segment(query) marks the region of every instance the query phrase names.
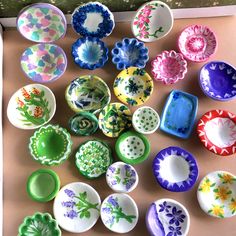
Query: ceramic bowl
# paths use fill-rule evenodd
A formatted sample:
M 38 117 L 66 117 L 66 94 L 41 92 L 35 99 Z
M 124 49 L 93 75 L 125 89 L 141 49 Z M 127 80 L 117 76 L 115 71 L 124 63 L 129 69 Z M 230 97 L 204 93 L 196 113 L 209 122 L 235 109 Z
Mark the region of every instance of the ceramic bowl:
M 127 233 L 131 231 L 136 225 L 137 224 L 139 215 L 137 206 L 135 202 L 129 195 L 122 193 L 117 193 L 109 195 L 102 203 L 101 208 L 101 218 L 104 225 L 110 230 L 117 233 Z
M 151 1 L 141 6 L 137 11 L 131 24 L 131 26 L 134 36 L 140 40 L 146 42 L 152 42 L 164 37 L 165 36 L 169 33 L 173 26 L 173 15 L 171 10 L 168 5 L 161 1 Z
M 198 167 L 195 159 L 193 155 L 187 151 L 179 147 L 174 147 L 172 146 L 161 150 L 156 156 L 153 161 L 152 167 L 155 178 L 160 185 L 162 187 L 167 190 L 175 192 L 182 192 L 190 190 L 194 185 L 198 177 Z
M 111 150 L 107 143 L 104 142 L 99 140 L 88 140 L 80 145 L 75 155 L 76 163 L 76 165 L 80 173 L 84 176 L 89 179 L 92 179 L 97 178 L 106 173 L 107 170 L 113 161 Z
M 13 94 L 9 101 L 7 109 L 7 114 L 8 118 L 12 125 L 18 128 L 23 129 L 35 129 L 49 122 L 53 117 L 55 113 L 56 109 L 56 102 L 55 97 L 52 91 L 47 87 L 43 85 L 39 84 L 30 84 L 21 88 Z
M 156 81 L 161 81 L 165 84 L 170 85 L 168 84 L 173 84 L 184 78 L 187 72 L 187 62 L 183 57 L 183 55 L 172 50 L 170 51 L 165 51 L 158 55 L 157 56 L 152 62 L 152 73 Z
M 51 215 L 48 213 L 42 213 L 38 212 L 33 215 L 34 216 L 29 216 L 25 217 L 23 223 L 19 226 L 18 231 L 18 236 L 35 235 L 45 235 L 45 231 L 49 235 L 57 236 L 61 236 L 62 234 L 60 229 L 55 219 L 53 219 Z
M 53 210 L 55 218 L 61 228 L 72 233 L 82 233 L 89 230 L 94 226 L 98 219 L 100 215 L 100 210 L 101 202 L 100 197 L 95 189 L 89 185 L 85 183 L 79 182 L 76 182 L 65 185 L 59 192 L 56 197 L 54 201 Z
M 160 124 L 160 118 L 157 112 L 152 108 L 148 106 L 144 106 L 139 108 L 133 113 L 132 120 L 132 124 L 134 129 L 138 132 L 144 134 L 151 134 L 155 132 L 158 128 Z
M 29 145 L 30 153 L 34 160 L 35 160 L 43 165 L 51 166 L 56 165 L 58 165 L 65 161 L 69 156 L 71 152 L 72 142 L 71 137 L 67 130 L 57 125 L 52 125 L 48 124 L 50 125 L 43 126 L 38 130 L 31 136 Z
M 234 67 L 225 62 L 221 61 L 211 61 L 203 66 L 200 71 L 199 76 L 199 83 L 201 88 L 205 95 L 215 100 L 222 101 L 226 101 L 231 100 L 236 98 L 236 72 Z
M 123 70 L 129 67 L 135 67 L 144 68 L 149 58 L 148 53 L 148 48 L 144 46 L 146 45 L 134 38 L 125 38 L 121 41 L 117 42 L 111 52 L 112 56 L 112 62 L 117 66 L 115 67 L 119 70 Z
M 111 137 L 117 137 L 124 131 L 130 128 L 131 126 L 131 121 L 132 117 L 131 112 L 128 107 L 121 103 L 110 103 L 110 104 L 103 108 L 99 115 L 99 127 L 106 136 Z
M 80 38 L 73 44 L 72 45 L 72 55 L 75 63 L 79 66 L 84 69 L 94 70 L 94 69 L 103 67 L 106 62 L 107 62 L 108 58 L 108 49 L 104 42 L 97 38 L 91 37 L 83 37 L 85 38 Z
M 67 65 L 67 60 L 66 55 L 62 48 L 54 44 L 37 44 L 27 48 L 23 53 L 21 57 L 21 67 L 23 71 L 26 75 L 28 77 L 33 81 L 41 83 L 45 83 L 54 81 L 63 75 L 66 69 Z
M 37 4 L 32 4 L 22 9 L 18 15 L 16 23 L 18 31 L 20 32 L 22 36 L 29 40 L 36 42 L 42 43 L 46 43 L 53 42 L 63 37 L 66 33 L 67 25 L 66 19 L 62 11 L 56 7 L 50 4 L 46 3 L 35 3 Z
M 197 193 L 197 198 L 200 206 L 203 211 L 209 215 L 220 218 L 226 218 L 231 217 L 236 215 L 236 177 L 232 174 L 228 172 L 224 171 L 216 171 L 208 174 L 203 178 L 199 185 Z
M 49 169 L 39 169 L 35 171 L 28 177 L 27 184 L 27 192 L 30 197 L 34 200 L 40 202 L 47 202 L 51 200 L 55 197 L 58 192 L 60 188 L 60 180 L 57 174 L 53 171 Z
M 108 185 L 113 191 L 123 193 L 128 193 L 132 191 L 137 187 L 139 179 L 138 174 L 135 169 L 135 168 L 130 165 L 123 162 L 115 162 L 107 169 L 106 176 L 106 181 Z
M 184 56 L 184 57 L 190 61 L 195 62 L 202 62 L 206 61 L 216 52 L 217 46 L 217 41 L 216 36 L 213 31 L 209 28 L 205 26 L 201 25 L 193 25 L 186 27 L 181 33 L 178 39 L 178 46 L 179 50 Z
M 226 156 L 231 155 L 236 153 L 236 115 L 230 112 L 222 110 L 211 110 L 203 115 L 200 119 L 197 126 L 197 131 L 199 138 L 205 147 L 210 151 L 217 155 Z
M 149 99 L 153 91 L 153 80 L 145 70 L 135 67 L 129 67 L 129 68 L 122 71 L 118 74 L 115 80 L 113 85 L 114 93 L 121 102 L 134 106 L 141 105 Z
M 83 111 L 84 113 L 84 111 L 92 113 L 97 113 L 107 105 L 109 104 L 111 98 L 111 94 L 109 88 L 105 82 L 100 78 L 94 75 L 85 75 L 77 78 L 70 83 L 66 89 L 65 93 L 65 97 L 67 102 L 69 106 L 73 111 L 77 113 Z
M 172 199 L 164 198 L 156 201 L 151 204 L 146 214 L 146 225 L 150 235 L 155 236 L 175 236 L 179 235 L 183 236 L 187 236 L 190 226 L 190 217 L 188 212 L 186 208 L 180 203 Z
M 114 28 L 115 24 L 114 17 L 111 11 L 104 5 L 98 2 L 88 2 L 90 3 L 83 4 L 76 8 L 72 14 L 72 23 L 71 21 L 72 26 L 75 31 L 76 32 L 83 36 L 88 36 L 102 38 L 110 35 Z

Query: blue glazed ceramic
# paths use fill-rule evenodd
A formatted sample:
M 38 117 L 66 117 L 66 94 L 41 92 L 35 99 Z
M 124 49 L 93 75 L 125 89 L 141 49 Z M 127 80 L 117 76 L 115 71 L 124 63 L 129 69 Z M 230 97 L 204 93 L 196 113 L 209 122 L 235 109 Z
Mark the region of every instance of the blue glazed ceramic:
M 112 62 L 117 65 L 116 66 L 118 70 L 122 70 L 132 66 L 135 67 L 144 68 L 149 58 L 148 54 L 148 50 L 143 42 L 141 42 L 134 38 L 125 38 L 121 41 L 117 42 L 111 52 L 112 54 Z
M 160 129 L 165 132 L 178 137 L 181 138 L 187 139 L 190 135 L 192 131 L 194 124 L 197 112 L 198 106 L 198 98 L 195 96 L 188 93 L 177 90 L 172 90 L 167 100 L 164 108 L 163 111 L 161 119 Z
M 198 177 L 198 167 L 195 159 L 192 154 L 185 150 L 179 147 L 175 147 L 171 146 L 160 151 L 156 156 L 153 161 L 152 170 L 153 168 L 153 173 L 156 179 L 160 186 L 167 190 L 175 192 L 182 192 L 187 191 L 191 189 L 195 183 Z
M 72 46 L 72 55 L 74 59 L 74 62 L 82 68 L 85 69 L 94 70 L 94 69 L 103 67 L 106 62 L 107 62 L 108 58 L 108 49 L 105 44 L 105 43 L 98 39 L 98 38 L 89 37 L 85 37 L 77 40 Z
M 222 101 L 226 101 L 234 99 L 236 96 L 236 72 L 234 67 L 225 62 L 221 61 L 211 61 L 203 66 L 200 71 L 199 76 L 199 83 L 201 88 L 205 95 L 215 100 Z

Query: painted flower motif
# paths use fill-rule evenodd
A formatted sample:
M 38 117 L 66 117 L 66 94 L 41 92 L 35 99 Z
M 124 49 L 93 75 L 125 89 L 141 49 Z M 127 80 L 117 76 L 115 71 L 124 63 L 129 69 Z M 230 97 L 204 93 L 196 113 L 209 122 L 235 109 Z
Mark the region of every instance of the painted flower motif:
M 74 218 L 78 217 L 78 213 L 74 210 L 73 209 L 69 211 L 64 214 L 64 216 L 70 218 L 70 219 L 74 219 Z
M 24 101 L 23 103 L 18 97 L 17 99 L 17 103 L 18 107 L 22 108 L 23 106 L 24 108 L 25 103 L 24 105 Z
M 169 224 L 176 224 L 174 225 L 179 226 L 181 222 L 182 223 L 183 223 L 185 218 L 187 217 L 183 214 L 182 215 L 182 210 L 177 210 L 177 208 L 175 207 L 172 208 L 172 213 L 170 213 L 166 214 L 166 216 L 171 218 L 169 222 Z
M 64 190 L 64 191 L 67 195 L 67 196 L 71 198 L 75 197 L 75 195 L 74 191 L 67 189 Z
M 34 88 L 33 87 L 32 92 L 34 95 L 40 95 L 40 91 L 38 89 Z
M 119 206 L 117 200 L 112 196 L 109 197 L 107 202 L 112 205 L 112 206 L 117 207 Z
M 137 105 L 137 101 L 133 99 L 129 98 L 127 98 L 126 101 L 128 104 L 133 105 L 131 106 Z
M 27 92 L 25 88 L 22 88 L 22 94 L 26 100 L 30 100 L 31 98 L 30 94 Z
M 75 206 L 76 202 L 75 202 L 71 200 L 72 201 L 64 201 L 62 202 L 62 206 L 70 208 L 73 208 Z
M 236 211 L 236 199 L 232 198 L 230 204 L 229 205 L 229 209 L 230 209 L 232 214 L 234 214 Z
M 214 187 L 216 183 L 211 182 L 209 179 L 209 178 L 206 177 L 202 183 L 198 190 L 199 191 L 206 193 L 210 192 L 210 188 Z
M 215 199 L 221 199 L 219 200 L 224 201 L 228 200 L 228 199 L 232 193 L 232 192 L 228 187 L 220 186 L 219 187 L 213 190 L 215 194 Z
M 223 184 L 232 184 L 234 180 L 235 182 L 236 180 L 236 179 L 233 175 L 225 173 L 223 174 L 218 174 L 218 176 L 221 180 Z
M 169 226 L 169 228 L 168 228 L 171 232 L 168 233 L 167 236 L 175 236 L 182 235 L 181 228 L 182 227 L 177 227 Z
M 207 212 L 215 216 L 222 218 L 224 218 L 224 205 L 213 205 L 212 208 Z
M 130 78 L 129 81 L 128 85 L 126 86 L 125 87 L 126 90 L 133 95 L 138 93 L 140 91 L 138 90 L 143 88 L 143 85 L 139 85 L 134 82 L 133 79 Z
M 34 110 L 34 117 L 39 118 L 43 116 L 43 109 L 41 107 L 37 106 L 36 106 Z
M 160 210 L 159 208 L 159 212 L 163 212 L 164 211 L 168 213 L 171 207 L 169 204 L 168 206 L 166 201 L 164 201 L 163 204 L 159 204 Z

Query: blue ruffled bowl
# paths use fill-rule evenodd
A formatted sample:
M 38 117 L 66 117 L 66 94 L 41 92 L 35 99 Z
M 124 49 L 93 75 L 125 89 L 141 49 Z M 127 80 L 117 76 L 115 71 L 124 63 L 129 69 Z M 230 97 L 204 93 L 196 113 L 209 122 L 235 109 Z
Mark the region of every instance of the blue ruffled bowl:
M 108 58 L 108 49 L 104 42 L 97 38 L 89 37 L 85 37 L 77 40 L 72 46 L 72 55 L 74 59 L 74 62 L 82 68 L 92 70 L 103 67 L 106 62 L 107 62 Z
M 144 43 L 137 40 L 138 39 L 132 38 L 125 38 L 121 41 L 117 42 L 111 52 L 112 56 L 112 62 L 117 65 L 116 66 L 118 70 L 122 70 L 132 66 L 133 67 L 135 67 L 144 68 L 149 58 L 148 53 L 148 48 L 146 48 Z

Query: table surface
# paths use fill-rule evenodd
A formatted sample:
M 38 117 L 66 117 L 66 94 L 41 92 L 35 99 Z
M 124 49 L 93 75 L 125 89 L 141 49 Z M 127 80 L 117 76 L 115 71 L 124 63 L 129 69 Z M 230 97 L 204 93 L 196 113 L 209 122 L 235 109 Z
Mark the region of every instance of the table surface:
M 191 221 L 189 236 L 208 236 L 219 235 L 236 236 L 235 218 L 219 219 L 208 216 L 199 207 L 196 195 L 197 187 L 200 181 L 207 173 L 217 170 L 225 170 L 236 174 L 235 156 L 227 157 L 219 157 L 206 150 L 200 142 L 197 136 L 195 127 L 191 137 L 185 141 L 166 134 L 159 130 L 155 133 L 148 136 L 151 144 L 151 153 L 148 159 L 143 163 L 135 166 L 138 172 L 140 179 L 138 187 L 130 195 L 138 205 L 140 216 L 137 227 L 125 235 L 148 235 L 145 225 L 145 213 L 150 203 L 161 198 L 172 198 L 182 203 L 189 210 Z M 6 116 L 6 108 L 11 95 L 22 86 L 32 83 L 22 72 L 20 66 L 20 57 L 25 48 L 33 44 L 25 39 L 14 29 L 7 29 L 4 33 L 4 65 L 3 124 L 4 158 L 4 236 L 10 236 L 17 235 L 17 230 L 26 215 L 33 215 L 36 211 L 52 213 L 53 201 L 46 203 L 33 202 L 26 194 L 26 185 L 27 177 L 35 170 L 43 167 L 32 159 L 28 151 L 29 138 L 35 131 L 26 131 L 15 128 L 9 122 Z M 179 146 L 186 149 L 196 157 L 199 167 L 199 178 L 193 189 L 187 192 L 175 193 L 164 190 L 156 183 L 151 170 L 152 161 L 159 150 L 172 145 Z M 236 66 L 236 36 L 235 32 L 236 16 L 230 17 L 176 20 L 173 29 L 168 36 L 158 41 L 146 44 L 150 51 L 150 60 L 145 70 L 150 73 L 150 61 L 158 54 L 165 50 L 176 49 L 176 41 L 181 29 L 192 24 L 205 24 L 214 30 L 217 36 L 219 44 L 217 52 L 212 59 L 224 60 Z M 60 125 L 67 128 L 68 119 L 74 114 L 65 103 L 64 92 L 68 83 L 78 76 L 86 74 L 96 74 L 105 80 L 111 88 L 115 77 L 119 72 L 110 60 L 104 68 L 91 71 L 81 69 L 74 64 L 70 52 L 71 45 L 78 37 L 70 27 L 65 38 L 57 42 L 66 52 L 68 59 L 68 68 L 64 75 L 57 81 L 47 85 L 55 93 L 57 102 L 57 111 L 51 123 Z M 183 80 L 174 85 L 166 86 L 161 83 L 155 82 L 155 87 L 152 96 L 145 105 L 151 106 L 161 114 L 163 107 L 168 95 L 172 89 L 178 89 L 188 92 L 197 96 L 199 100 L 199 107 L 196 121 L 207 111 L 213 109 L 226 109 L 236 114 L 236 101 L 222 102 L 213 101 L 204 95 L 198 84 L 198 70 L 203 64 L 189 63 L 187 76 Z M 62 186 L 71 182 L 80 181 L 88 183 L 95 188 L 103 199 L 113 192 L 107 185 L 104 176 L 95 180 L 88 180 L 81 176 L 75 166 L 74 153 L 80 143 L 92 137 L 73 137 L 73 152 L 69 160 L 57 167 L 52 168 L 60 177 Z M 111 35 L 104 40 L 111 49 L 116 41 L 124 37 L 133 37 L 129 23 L 118 23 Z M 106 235 L 116 235 L 104 227 L 100 219 L 96 225 L 90 230 L 80 235 L 91 235 L 95 236 Z M 99 131 L 93 136 L 107 141 L 113 150 L 113 158 L 117 160 L 114 150 L 115 139 L 108 138 Z M 63 231 L 63 235 L 68 236 L 73 234 Z M 117 101 L 113 93 L 112 94 L 112 101 Z M 131 108 L 132 112 L 137 108 Z

